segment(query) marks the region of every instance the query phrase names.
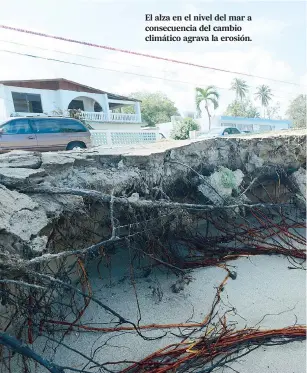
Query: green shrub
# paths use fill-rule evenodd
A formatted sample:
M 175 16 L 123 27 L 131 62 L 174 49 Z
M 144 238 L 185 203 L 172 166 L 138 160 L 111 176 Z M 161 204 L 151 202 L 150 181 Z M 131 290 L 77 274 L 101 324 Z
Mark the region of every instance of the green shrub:
M 189 138 L 189 131 L 199 130 L 199 126 L 193 119 L 189 118 L 185 118 L 181 121 L 178 121 L 174 123 L 173 129 L 171 133 L 171 138 L 177 140 L 184 140 Z

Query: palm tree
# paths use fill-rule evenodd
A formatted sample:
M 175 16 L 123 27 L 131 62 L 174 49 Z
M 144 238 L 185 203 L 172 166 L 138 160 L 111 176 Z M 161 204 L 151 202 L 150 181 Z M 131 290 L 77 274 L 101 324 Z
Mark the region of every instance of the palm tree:
M 197 112 L 199 115 L 201 111 L 200 106 L 203 101 L 205 104 L 205 108 L 207 112 L 209 121 L 209 131 L 211 127 L 211 115 L 209 111 L 209 104 L 212 103 L 214 108 L 214 110 L 218 108 L 219 104 L 218 105 L 219 94 L 214 86 L 209 86 L 205 89 L 201 88 L 196 88 L 196 106 Z
M 265 117 L 265 108 L 269 105 L 269 101 L 272 99 L 273 95 L 271 89 L 266 85 L 261 85 L 257 87 L 257 90 L 255 94 L 255 98 L 260 100 L 263 108 L 263 117 Z
M 236 99 L 240 98 L 241 102 L 246 96 L 246 93 L 247 95 L 249 89 L 247 84 L 246 81 L 236 78 L 232 80 L 231 86 L 231 90 L 235 91 L 236 95 Z

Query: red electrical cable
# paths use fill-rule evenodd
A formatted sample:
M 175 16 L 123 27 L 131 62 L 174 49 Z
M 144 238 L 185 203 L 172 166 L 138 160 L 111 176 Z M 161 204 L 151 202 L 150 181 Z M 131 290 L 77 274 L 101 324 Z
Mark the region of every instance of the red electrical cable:
M 64 41 L 83 45 L 93 47 L 124 53 L 129 54 L 136 55 L 149 58 L 185 65 L 218 71 L 228 73 L 247 76 L 262 79 L 264 79 L 281 83 L 289 84 L 294 85 L 301 86 L 300 84 L 296 83 L 279 80 L 258 76 L 250 74 L 237 72 L 218 68 L 210 67 L 189 62 L 182 61 L 174 59 L 171 59 L 143 53 L 126 50 L 113 47 L 100 45 L 98 44 L 81 41 L 79 40 L 62 37 L 33 31 L 4 25 L 0 25 L 0 28 L 15 31 L 34 35 Z

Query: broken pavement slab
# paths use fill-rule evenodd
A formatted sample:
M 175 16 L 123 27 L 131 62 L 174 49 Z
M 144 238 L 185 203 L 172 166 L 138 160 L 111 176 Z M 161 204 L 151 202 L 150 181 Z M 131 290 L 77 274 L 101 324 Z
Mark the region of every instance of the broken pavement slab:
M 30 152 L 26 151 L 16 150 L 17 151 L 12 151 L 8 153 L 2 154 L 0 154 L 0 168 L 19 168 L 36 169 L 40 168 L 42 163 L 41 158 L 41 153 L 37 152 Z
M 15 187 L 23 186 L 27 183 L 34 182 L 35 178 L 35 183 L 42 182 L 45 175 L 46 177 L 46 173 L 44 169 L 19 168 L 14 168 L 2 167 L 0 170 L 0 183 L 8 187 Z
M 306 151 L 306 131 L 284 131 L 282 135 L 260 136 L 244 136 L 210 139 L 198 141 L 185 140 L 181 141 L 168 141 L 131 147 L 107 149 L 101 148 L 90 149 L 80 152 L 52 152 L 44 153 L 16 151 L 0 155 L 0 178 L 2 198 L 0 209 L 2 216 L 2 225 L 5 229 L 5 234 L 18 235 L 23 242 L 29 242 L 37 236 L 48 234 L 48 229 L 64 216 L 69 220 L 71 215 L 84 224 L 80 214 L 86 203 L 83 198 L 69 195 L 64 197 L 33 194 L 29 196 L 18 192 L 22 187 L 35 186 L 39 183 L 43 187 L 86 189 L 108 194 L 114 191 L 114 195 L 129 198 L 138 195 L 140 199 L 152 199 L 151 191 L 159 189 L 164 197 L 169 195 L 173 198 L 182 198 L 184 179 L 192 186 L 192 178 L 196 177 L 192 188 L 197 188 L 201 183 L 194 169 L 207 177 L 215 174 L 222 166 L 232 172 L 239 172 L 240 185 L 257 177 L 263 168 L 276 176 L 276 166 L 294 172 L 302 168 L 297 183 L 302 183 L 305 175 Z M 22 200 L 36 206 L 24 211 L 20 205 Z M 108 217 L 99 221 L 100 226 L 106 224 Z M 233 188 L 228 188 L 227 193 L 228 197 Z M 18 215 L 14 205 L 22 212 Z M 104 206 L 104 212 L 108 213 L 108 206 Z M 298 190 L 304 190 L 302 185 L 298 185 Z M 14 206 L 10 209 L 6 204 L 7 202 Z M 9 226 L 10 218 L 13 225 L 11 229 Z M 240 177 L 244 174 L 243 183 Z M 9 187 L 11 191 L 4 187 Z M 36 224 L 35 219 L 39 220 Z
M 47 171 L 45 172 L 50 172 L 58 170 L 59 171 L 66 170 L 72 167 L 75 161 L 75 157 L 71 156 L 69 153 L 67 154 L 60 152 L 45 152 L 47 153 L 42 153 L 42 167 Z

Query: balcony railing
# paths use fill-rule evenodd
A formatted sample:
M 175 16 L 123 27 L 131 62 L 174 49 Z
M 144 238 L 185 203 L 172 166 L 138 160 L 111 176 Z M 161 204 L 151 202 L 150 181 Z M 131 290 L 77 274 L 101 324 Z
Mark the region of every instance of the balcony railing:
M 92 112 L 82 111 L 80 114 L 80 119 L 96 122 L 113 122 L 136 123 L 141 123 L 141 115 L 135 114 L 113 113 L 109 113 L 107 117 L 107 114 L 103 112 Z M 24 113 L 18 112 L 20 113 L 15 113 L 11 115 L 14 116 L 22 116 L 33 117 L 40 116 L 44 117 L 48 116 L 48 114 L 42 113 Z
M 87 112 L 83 111 L 81 114 L 81 119 L 88 120 L 88 121 L 107 122 L 119 122 L 136 123 L 140 123 L 141 119 L 139 115 L 137 114 L 112 113 L 109 113 L 109 117 L 107 117 L 106 113 L 100 112 Z
M 86 112 L 82 111 L 80 115 L 80 119 L 89 120 L 87 121 L 92 121 L 105 122 L 106 120 L 106 118 L 105 113 L 101 112 Z

